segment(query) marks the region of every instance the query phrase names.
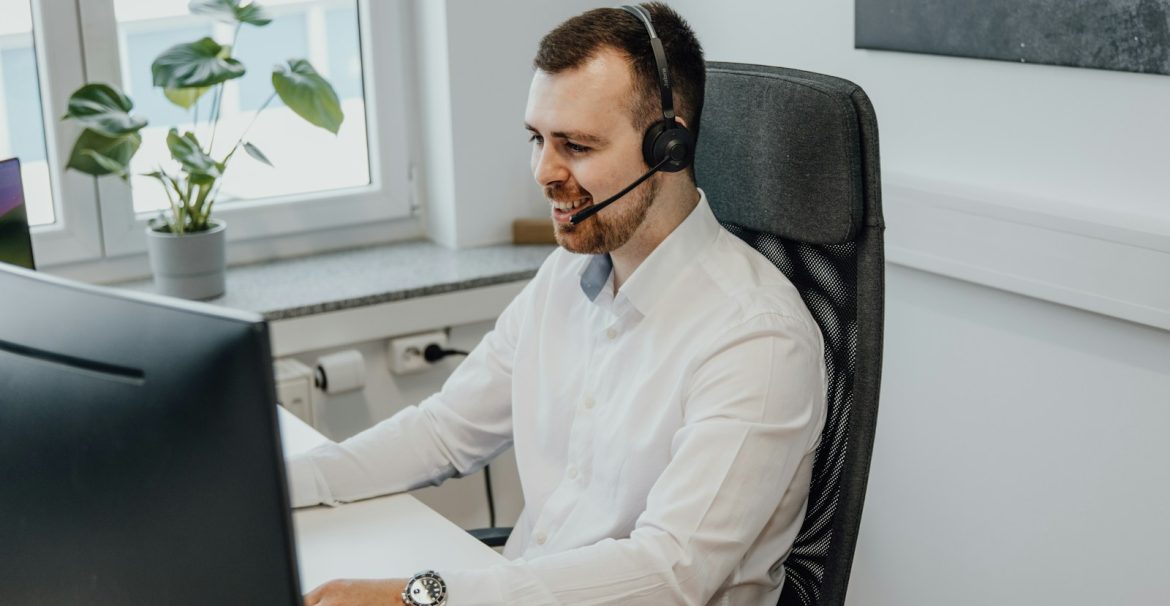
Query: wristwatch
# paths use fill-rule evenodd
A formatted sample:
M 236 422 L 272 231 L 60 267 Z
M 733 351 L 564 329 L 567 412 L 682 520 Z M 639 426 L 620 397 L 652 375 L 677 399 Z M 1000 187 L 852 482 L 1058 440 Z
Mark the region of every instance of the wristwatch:
M 416 574 L 408 580 L 402 594 L 402 601 L 409 606 L 444 606 L 447 601 L 447 591 L 445 581 L 434 571 L 428 570 Z

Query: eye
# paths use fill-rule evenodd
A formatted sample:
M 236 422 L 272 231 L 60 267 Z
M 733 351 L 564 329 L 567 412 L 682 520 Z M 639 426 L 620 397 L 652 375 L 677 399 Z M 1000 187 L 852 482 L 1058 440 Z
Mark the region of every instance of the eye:
M 587 152 L 591 150 L 591 148 L 584 146 L 571 142 L 566 142 L 565 145 L 567 149 L 574 153 L 578 154 L 582 154 Z
M 544 141 L 543 137 L 536 133 L 532 133 L 528 141 L 531 143 L 535 143 L 538 145 L 542 145 Z

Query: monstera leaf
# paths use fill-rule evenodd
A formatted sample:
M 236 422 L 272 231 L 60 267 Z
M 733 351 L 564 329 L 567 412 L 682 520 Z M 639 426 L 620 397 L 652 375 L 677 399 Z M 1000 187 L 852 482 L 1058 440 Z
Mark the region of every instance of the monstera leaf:
M 202 86 L 191 88 L 164 88 L 164 96 L 174 104 L 184 109 L 189 109 L 205 94 L 211 90 L 212 86 Z M 231 47 L 226 45 L 222 45 L 216 57 L 225 61 L 231 58 Z
M 145 119 L 132 116 L 128 113 L 133 107 L 133 103 L 119 90 L 110 85 L 100 84 L 87 84 L 75 91 L 69 99 L 67 112 L 63 119 L 72 119 L 82 124 L 85 128 L 110 138 L 116 138 L 135 134 L 148 123 Z
M 180 163 L 188 174 L 190 182 L 197 185 L 209 185 L 222 176 L 224 167 L 203 151 L 194 134 L 190 132 L 184 133 L 181 137 L 176 129 L 172 128 L 168 133 L 166 141 L 169 150 L 173 158 Z
M 230 23 L 246 23 L 257 26 L 263 26 L 273 21 L 267 11 L 253 2 L 241 6 L 240 0 L 193 0 L 187 5 L 191 13 L 210 16 L 220 21 Z
M 190 109 L 198 100 L 202 96 L 212 88 L 210 87 L 198 87 L 196 88 L 168 88 L 164 89 L 164 96 L 174 104 L 184 109 Z
M 63 119 L 76 121 L 84 127 L 71 152 L 67 167 L 95 176 L 114 174 L 127 178 L 129 161 L 141 145 L 141 137 L 138 132 L 147 124 L 146 120 L 132 116 L 128 113 L 133 107 L 133 103 L 117 88 L 103 84 L 87 84 L 75 91 L 69 100 L 67 112 Z
M 337 134 L 344 118 L 338 97 L 329 82 L 319 75 L 307 60 L 299 59 L 292 59 L 285 65 L 278 65 L 273 69 L 272 82 L 275 90 L 283 102 L 296 113 L 310 123 Z
M 103 169 L 117 175 L 125 180 L 129 178 L 129 172 L 126 164 L 115 159 L 104 155 L 94 150 L 90 149 L 81 152 L 87 157 L 93 160 L 93 162 Z
M 206 87 L 243 76 L 245 72 L 244 65 L 230 56 L 229 50 L 209 37 L 205 37 L 195 42 L 175 45 L 166 50 L 156 58 L 151 67 L 154 85 L 159 87 L 177 89 Z
M 66 167 L 94 176 L 116 174 L 124 178 L 127 176 L 130 161 L 141 145 L 141 137 L 137 132 L 115 137 L 108 136 L 87 128 L 79 137 L 75 143 Z

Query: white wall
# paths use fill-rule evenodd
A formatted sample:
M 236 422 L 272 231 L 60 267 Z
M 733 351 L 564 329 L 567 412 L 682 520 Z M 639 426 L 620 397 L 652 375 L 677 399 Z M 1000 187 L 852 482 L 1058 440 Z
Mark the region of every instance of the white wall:
M 414 63 L 417 94 L 414 98 L 421 136 L 417 143 L 416 156 L 419 162 L 411 169 L 427 220 L 427 232 L 430 239 L 449 247 L 455 247 L 457 240 L 456 223 L 454 159 L 450 85 L 450 58 L 448 50 L 446 2 L 414 2 L 416 25 L 415 38 L 417 59 Z
M 711 60 L 753 62 L 811 70 L 844 77 L 861 85 L 873 99 L 881 127 L 882 159 L 884 170 L 1004 190 L 1079 207 L 1102 208 L 1119 215 L 1157 219 L 1163 227 L 1170 227 L 1168 198 L 1170 150 L 1165 143 L 1170 137 L 1170 77 L 1163 76 L 853 49 L 853 2 L 800 0 L 726 0 L 717 3 L 698 0 L 675 0 L 670 3 L 689 19 L 699 34 Z
M 418 0 L 416 4 L 421 106 L 425 134 L 421 167 L 426 188 L 429 237 L 447 247 L 462 248 L 511 241 L 511 224 L 515 217 L 548 217 L 548 208 L 530 174 L 527 135 L 522 122 L 532 72 L 531 63 L 541 37 L 558 23 L 597 4 L 580 0 L 541 2 L 534 0 Z
M 853 2 L 731 0 L 719 3 L 679 0 L 671 3 L 693 22 L 712 59 L 787 66 L 841 76 L 860 84 L 869 94 L 878 113 L 886 210 L 890 228 L 889 258 L 900 263 L 1144 323 L 1170 330 L 1170 280 L 1123 280 L 1118 267 L 1153 276 L 1170 274 L 1170 151 L 1170 77 L 1163 76 L 853 49 Z
M 872 472 L 848 603 L 869 606 L 1012 604 L 1161 604 L 1170 593 L 1166 542 L 1170 537 L 1170 448 L 1161 435 L 1170 424 L 1170 334 L 1165 330 L 1170 306 L 1170 182 L 1170 77 L 853 49 L 853 3 L 780 0 L 673 0 L 671 4 L 693 23 L 711 59 L 778 65 L 844 76 L 868 90 L 879 118 L 887 214 L 887 311 L 884 380 Z M 1140 325 L 1082 309 L 1129 318 Z
M 1164 605 L 1170 592 L 1168 541 L 1170 537 L 1170 449 L 1164 435 L 1170 424 L 1170 337 L 1163 331 L 891 264 L 888 271 L 885 363 L 875 452 L 847 603 L 859 606 L 969 606 L 995 604 Z

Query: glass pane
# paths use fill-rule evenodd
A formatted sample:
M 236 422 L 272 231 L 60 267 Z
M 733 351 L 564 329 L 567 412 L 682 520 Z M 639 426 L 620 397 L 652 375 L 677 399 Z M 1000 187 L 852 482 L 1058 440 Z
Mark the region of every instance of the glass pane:
M 16 156 L 20 159 L 28 218 L 31 225 L 53 224 L 56 220 L 50 184 L 36 55 L 34 49 L 30 4 L 28 0 L 0 0 L 0 66 L 0 159 Z
M 134 112 L 150 120 L 143 132 L 143 147 L 134 159 L 134 173 L 151 172 L 161 165 L 171 172 L 177 169 L 166 148 L 165 137 L 170 127 L 194 131 L 205 149 L 211 144 L 213 128 L 210 118 L 216 94 L 222 94 L 219 122 L 214 128 L 213 158 L 222 159 L 238 141 L 251 142 L 275 165 L 271 168 L 239 150 L 232 158 L 222 182 L 217 204 L 229 204 L 233 201 L 330 191 L 367 185 L 370 181 L 356 0 L 268 0 L 260 3 L 270 11 L 273 21 L 262 28 L 244 24 L 236 35 L 234 26 L 187 13 L 187 0 L 114 0 L 123 60 L 123 86 L 136 104 Z M 192 42 L 206 35 L 227 46 L 235 39 L 233 56 L 247 67 L 246 75 L 206 94 L 191 110 L 183 110 L 166 99 L 161 89 L 152 87 L 150 64 L 160 52 L 176 44 Z M 345 119 L 337 136 L 302 120 L 275 96 L 271 81 L 272 67 L 295 58 L 307 59 L 333 85 L 341 100 Z M 156 212 L 167 207 L 166 195 L 158 183 L 138 176 L 134 180 L 134 207 L 137 212 Z
M 327 36 L 330 41 L 329 54 L 329 70 L 331 82 L 342 100 L 353 99 L 360 99 L 364 96 L 362 80 L 362 67 L 358 36 L 354 35 L 358 26 L 356 14 L 354 10 L 343 7 L 329 10 L 326 15 Z
M 248 66 L 259 66 L 250 70 L 238 81 L 240 101 L 239 106 L 242 110 L 252 112 L 259 110 L 272 94 L 271 71 L 264 68 L 283 63 L 289 58 L 309 56 L 306 17 L 302 11 L 279 15 L 268 25 L 245 32 L 246 36 L 240 36 L 235 55 Z M 269 103 L 268 107 L 281 107 L 285 104 L 277 97 Z

